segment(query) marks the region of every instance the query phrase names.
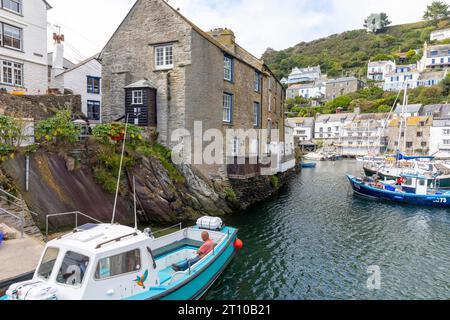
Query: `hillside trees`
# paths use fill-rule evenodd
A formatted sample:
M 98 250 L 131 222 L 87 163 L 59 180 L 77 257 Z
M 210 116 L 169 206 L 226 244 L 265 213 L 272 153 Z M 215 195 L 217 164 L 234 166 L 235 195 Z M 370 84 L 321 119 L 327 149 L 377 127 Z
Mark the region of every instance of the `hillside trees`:
M 450 15 L 449 5 L 441 1 L 433 1 L 431 5 L 427 6 L 427 8 L 423 16 L 424 20 L 429 20 L 437 22 L 438 21 L 449 17 Z

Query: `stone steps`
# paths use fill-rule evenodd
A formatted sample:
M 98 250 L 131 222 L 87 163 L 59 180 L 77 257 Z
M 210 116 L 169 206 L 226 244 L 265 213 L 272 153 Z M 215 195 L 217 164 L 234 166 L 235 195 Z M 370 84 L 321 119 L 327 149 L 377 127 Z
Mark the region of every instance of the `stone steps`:
M 21 219 L 16 218 L 7 213 L 15 214 L 14 215 L 20 218 L 22 213 L 20 206 L 16 204 L 9 203 L 3 199 L 0 199 L 0 207 L 2 210 L 0 210 L 0 223 L 3 223 L 10 227 L 14 228 L 20 232 L 22 228 Z M 28 211 L 24 211 L 24 233 L 29 236 L 34 238 L 40 241 L 44 241 L 44 237 L 40 229 L 36 225 L 32 216 Z M 5 210 L 6 212 L 2 211 Z

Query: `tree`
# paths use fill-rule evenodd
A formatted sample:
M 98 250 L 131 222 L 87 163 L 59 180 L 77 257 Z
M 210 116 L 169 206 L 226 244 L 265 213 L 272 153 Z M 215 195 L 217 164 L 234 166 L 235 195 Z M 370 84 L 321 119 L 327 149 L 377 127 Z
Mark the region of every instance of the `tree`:
M 392 23 L 389 19 L 386 13 L 382 12 L 383 13 L 379 13 L 371 14 L 364 22 L 364 27 L 375 33 L 381 30 L 383 30 Z
M 441 85 L 443 91 L 442 93 L 444 97 L 448 97 L 446 96 L 450 95 L 450 75 L 447 75 L 445 79 L 442 81 L 440 85 Z
M 424 20 L 430 20 L 437 21 L 446 18 L 448 18 L 450 15 L 449 5 L 448 5 L 441 1 L 433 1 L 431 5 L 427 6 L 427 8 L 423 16 Z

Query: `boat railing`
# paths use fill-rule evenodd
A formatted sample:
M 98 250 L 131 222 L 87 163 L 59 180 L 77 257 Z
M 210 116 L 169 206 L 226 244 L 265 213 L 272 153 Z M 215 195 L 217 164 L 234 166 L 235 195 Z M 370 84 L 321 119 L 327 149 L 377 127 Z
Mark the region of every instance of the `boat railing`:
M 156 231 L 157 232 L 153 232 L 152 230 L 151 235 L 154 238 L 156 238 L 155 235 L 162 234 L 169 230 L 175 229 L 179 229 L 179 231 L 182 231 L 182 223 L 180 223 L 175 225 Z
M 102 224 L 103 222 L 79 211 L 72 211 L 74 212 L 69 212 L 52 214 L 48 214 L 46 217 L 46 229 L 45 242 L 48 242 L 49 224 L 49 220 L 52 218 L 60 217 L 65 216 L 74 216 L 75 218 L 75 228 L 74 230 L 78 229 L 79 216 L 83 217 L 95 222 Z

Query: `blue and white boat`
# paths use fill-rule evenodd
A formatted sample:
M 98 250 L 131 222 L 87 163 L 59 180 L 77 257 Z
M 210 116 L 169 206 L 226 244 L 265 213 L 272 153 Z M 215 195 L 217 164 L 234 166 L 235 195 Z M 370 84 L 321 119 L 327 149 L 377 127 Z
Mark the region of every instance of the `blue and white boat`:
M 363 179 L 349 175 L 347 176 L 355 193 L 364 196 L 374 199 L 378 199 L 408 204 L 428 206 L 439 207 L 450 207 L 450 191 L 433 189 L 433 190 L 428 189 L 429 182 L 427 177 L 416 175 L 405 174 L 401 176 L 402 180 L 401 185 L 392 185 L 378 181 L 375 181 L 368 178 Z
M 301 165 L 302 168 L 316 168 L 317 164 L 315 163 L 302 162 Z
M 237 246 L 237 229 L 225 226 L 220 222 L 205 227 L 205 223 L 197 222 L 197 226 L 187 228 L 159 238 L 154 238 L 149 228 L 141 232 L 134 228 L 116 224 L 88 224 L 77 228 L 72 232 L 47 243 L 32 280 L 14 284 L 8 289 L 6 295 L 1 300 L 183 300 L 200 299 L 218 278 L 233 258 Z M 205 257 L 185 271 L 173 271 L 172 265 L 194 258 L 202 242 L 201 234 L 206 230 L 215 245 L 215 249 Z M 208 221 L 217 221 L 218 218 L 204 217 Z

